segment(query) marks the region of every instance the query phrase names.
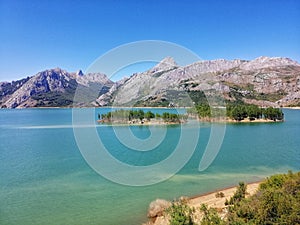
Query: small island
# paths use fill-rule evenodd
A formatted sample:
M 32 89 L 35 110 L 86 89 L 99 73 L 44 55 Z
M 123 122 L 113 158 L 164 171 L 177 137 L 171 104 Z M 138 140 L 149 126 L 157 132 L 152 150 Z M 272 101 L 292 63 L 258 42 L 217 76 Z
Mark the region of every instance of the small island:
M 131 110 L 117 109 L 119 110 L 112 111 L 105 114 L 98 114 L 98 118 L 97 122 L 100 123 L 121 124 L 136 125 L 141 125 L 164 124 L 179 124 L 186 123 L 189 115 L 164 112 L 161 114 L 158 113 L 154 114 L 153 112 L 149 111 L 145 112 L 141 109 L 135 110 Z
M 140 109 L 131 110 L 119 109 L 103 114 L 98 113 L 98 123 L 132 125 L 153 125 L 178 124 L 187 123 L 188 119 L 195 119 L 201 122 L 217 122 L 240 123 L 256 123 L 260 122 L 264 123 L 269 122 L 280 122 L 284 121 L 284 114 L 280 108 L 272 108 L 274 107 L 263 108 L 256 105 L 246 104 L 227 104 L 226 107 L 212 107 L 207 104 L 198 104 L 194 107 L 186 109 L 186 114 L 180 114 L 165 112 L 161 114 L 150 111 L 145 112 L 144 110 Z

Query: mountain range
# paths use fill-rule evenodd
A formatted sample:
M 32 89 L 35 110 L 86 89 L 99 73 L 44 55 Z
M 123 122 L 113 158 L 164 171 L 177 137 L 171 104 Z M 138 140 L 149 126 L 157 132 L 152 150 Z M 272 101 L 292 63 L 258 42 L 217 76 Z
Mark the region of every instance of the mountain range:
M 288 58 L 278 57 L 260 57 L 253 60 L 226 60 L 222 59 L 201 61 L 184 66 L 179 66 L 172 57 L 167 57 L 151 69 L 141 73 L 135 73 L 129 77 L 116 82 L 111 81 L 104 73 L 91 73 L 85 74 L 81 71 L 71 73 L 59 68 L 42 71 L 33 76 L 10 82 L 0 82 L 0 108 L 53 107 L 115 106 L 189 106 L 193 104 L 206 101 L 213 97 L 217 99 L 225 99 L 225 101 L 250 103 L 262 106 L 300 106 L 300 64 Z M 214 97 L 221 94 L 218 98 Z

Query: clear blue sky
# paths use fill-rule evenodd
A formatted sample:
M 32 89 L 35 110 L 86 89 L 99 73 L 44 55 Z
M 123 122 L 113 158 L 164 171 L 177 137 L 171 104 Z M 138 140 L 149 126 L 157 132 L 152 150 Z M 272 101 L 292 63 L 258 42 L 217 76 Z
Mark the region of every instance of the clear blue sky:
M 300 62 L 300 0 L 244 0 L 233 1 L 219 0 L 215 1 L 197 0 L 117 0 L 96 1 L 82 0 L 54 0 L 50 1 L 40 0 L 0 0 L 0 22 L 1 26 L 0 41 L 0 81 L 11 80 L 35 74 L 40 71 L 49 68 L 60 67 L 69 71 L 75 71 L 79 69 L 86 69 L 94 60 L 107 51 L 119 45 L 134 41 L 145 40 L 161 40 L 173 42 L 186 47 L 198 54 L 203 59 L 215 59 L 219 58 L 232 59 L 238 58 L 245 59 L 251 59 L 261 56 L 278 56 L 289 57 Z

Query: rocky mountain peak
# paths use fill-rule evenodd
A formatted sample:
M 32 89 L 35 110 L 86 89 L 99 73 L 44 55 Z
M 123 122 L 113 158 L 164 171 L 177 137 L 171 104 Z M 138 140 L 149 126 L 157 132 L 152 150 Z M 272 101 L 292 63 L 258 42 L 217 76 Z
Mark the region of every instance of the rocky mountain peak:
M 170 66 L 178 66 L 174 59 L 175 58 L 173 58 L 169 56 L 165 58 L 157 65 L 160 66 L 167 66 L 165 65 Z
M 71 106 L 74 94 L 78 87 L 90 94 L 88 96 L 95 96 L 95 100 L 83 98 L 79 105 L 83 104 L 89 105 L 92 103 L 96 105 L 103 106 L 112 104 L 121 105 L 126 105 L 134 104 L 143 106 L 148 105 L 150 106 L 165 105 L 169 102 L 182 102 L 181 95 L 176 93 L 188 91 L 201 98 L 201 91 L 221 90 L 224 94 L 225 98 L 230 101 L 244 101 L 248 103 L 260 105 L 282 105 L 284 106 L 300 104 L 300 64 L 288 58 L 278 57 L 268 57 L 262 56 L 250 61 L 237 59 L 233 60 L 218 59 L 214 60 L 199 61 L 185 66 L 181 66 L 177 65 L 174 59 L 170 57 L 165 58 L 151 69 L 142 73 L 137 73 L 130 77 L 114 83 L 105 74 L 99 73 L 87 73 L 83 75 L 81 70 L 71 73 L 58 68 L 42 71 L 31 77 L 28 77 L 18 81 L 12 82 L 0 83 L 0 107 L 16 108 L 43 106 Z
M 150 70 L 150 72 L 154 73 L 156 72 L 163 71 L 167 71 L 178 67 L 178 65 L 172 57 L 166 57 Z
M 77 76 L 83 76 L 85 74 L 81 71 L 83 70 L 78 70 L 76 73 Z
M 36 77 L 40 77 L 45 79 L 47 77 L 54 79 L 58 79 L 58 77 L 63 76 L 68 76 L 69 74 L 68 72 L 58 67 L 57 68 L 49 69 L 42 71 L 35 75 Z
M 102 94 L 108 91 L 108 90 L 114 83 L 108 79 L 106 75 L 98 73 L 96 74 L 88 74 L 84 76 L 80 75 L 80 71 L 83 74 L 81 70 L 75 73 L 70 73 L 60 68 L 55 68 L 42 71 L 29 78 L 18 81 L 17 82 L 0 86 L 0 94 L 2 95 L 0 99 L 0 107 L 15 108 L 42 106 L 67 106 L 72 104 L 74 94 L 78 86 L 92 92 L 94 87 L 102 87 L 101 92 Z

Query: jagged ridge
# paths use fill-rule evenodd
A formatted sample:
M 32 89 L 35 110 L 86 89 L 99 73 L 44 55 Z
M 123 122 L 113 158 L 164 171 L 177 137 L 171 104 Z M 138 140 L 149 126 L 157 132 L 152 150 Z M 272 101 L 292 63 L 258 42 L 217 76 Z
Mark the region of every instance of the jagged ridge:
M 299 104 L 300 76 L 299 78 L 300 65 L 296 62 L 290 59 L 277 57 L 272 58 L 268 57 L 260 57 L 251 61 L 245 60 L 226 60 L 222 59 L 196 62 L 190 65 L 181 67 L 176 64 L 174 60 L 168 57 L 162 61 L 152 69 L 142 73 L 136 74 L 113 90 L 108 93 L 101 96 L 97 101 L 100 106 L 113 104 L 119 106 L 166 106 L 174 102 L 179 106 L 190 106 L 194 100 L 203 100 L 203 91 L 207 94 L 214 90 L 219 90 L 224 94 L 224 98 L 229 101 L 242 101 L 262 105 L 284 106 L 294 104 Z M 190 96 L 195 96 L 191 100 Z M 216 92 L 212 92 L 212 95 Z
M 80 70 L 76 73 L 70 73 L 59 68 L 43 71 L 33 76 L 12 82 L 0 82 L 0 107 L 15 108 L 45 106 L 72 106 L 75 90 L 79 87 L 84 90 L 79 102 L 74 106 L 104 106 L 108 105 L 127 106 L 166 106 L 172 103 L 179 106 L 189 106 L 196 101 L 205 101 L 205 97 L 214 96 L 217 90 L 221 92 L 226 101 L 241 101 L 265 106 L 269 105 L 277 106 L 300 105 L 300 64 L 288 58 L 274 57 L 260 57 L 253 60 L 229 60 L 221 59 L 196 62 L 186 66 L 179 66 L 172 57 L 167 57 L 151 69 L 142 73 L 135 73 L 129 78 L 125 78 L 115 83 L 109 80 L 106 75 L 100 73 L 84 74 Z

